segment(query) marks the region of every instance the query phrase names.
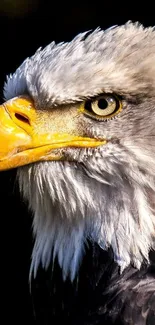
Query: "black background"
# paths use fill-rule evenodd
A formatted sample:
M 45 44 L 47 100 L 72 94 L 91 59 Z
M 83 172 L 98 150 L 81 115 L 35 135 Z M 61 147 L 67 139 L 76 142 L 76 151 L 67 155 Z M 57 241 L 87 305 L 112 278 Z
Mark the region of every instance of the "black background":
M 4 101 L 2 96 L 3 85 L 6 75 L 13 72 L 22 62 L 28 56 L 32 56 L 38 47 L 46 45 L 54 40 L 57 42 L 71 40 L 77 33 L 96 28 L 99 26 L 104 29 L 116 24 L 122 24 L 129 20 L 138 21 L 147 26 L 155 24 L 155 20 L 153 16 L 154 11 L 149 2 L 139 5 L 136 2 L 132 5 L 125 2 L 121 4 L 116 1 L 95 1 L 91 2 L 87 1 L 81 3 L 77 1 L 68 2 L 40 1 L 36 0 L 32 1 L 28 0 L 23 1 L 17 0 L 0 1 L 0 102 Z M 18 189 L 15 184 L 16 170 L 0 172 L 0 202 L 1 206 L 0 215 L 0 235 L 1 285 L 0 295 L 1 301 L 1 317 L 4 317 L 2 324 L 33 324 L 33 308 L 28 283 L 28 276 L 32 244 L 31 229 L 31 215 L 28 211 L 26 205 L 19 196 Z

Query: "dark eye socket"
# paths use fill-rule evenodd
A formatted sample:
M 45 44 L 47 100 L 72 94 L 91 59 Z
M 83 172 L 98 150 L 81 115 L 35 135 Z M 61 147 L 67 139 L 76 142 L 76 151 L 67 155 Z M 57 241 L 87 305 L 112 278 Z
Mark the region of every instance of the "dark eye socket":
M 87 100 L 84 105 L 84 107 L 87 111 L 92 112 L 92 110 L 91 106 L 92 100 Z

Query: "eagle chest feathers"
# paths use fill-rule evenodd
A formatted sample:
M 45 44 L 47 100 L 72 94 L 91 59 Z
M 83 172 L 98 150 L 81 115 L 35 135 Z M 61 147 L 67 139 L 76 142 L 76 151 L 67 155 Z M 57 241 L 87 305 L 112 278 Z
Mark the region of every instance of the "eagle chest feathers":
M 39 49 L 32 57 L 26 59 L 13 75 L 8 76 L 4 86 L 4 94 L 6 101 L 1 107 L 0 116 L 1 123 L 0 138 L 0 171 L 16 167 L 20 191 L 27 202 L 33 214 L 33 233 L 35 240 L 30 271 L 30 283 L 40 278 L 40 268 L 45 269 L 48 280 L 43 291 L 49 298 L 44 304 L 45 314 L 39 313 L 40 324 L 58 324 L 61 316 L 70 324 L 106 324 L 151 325 L 155 323 L 155 272 L 153 263 L 150 258 L 150 253 L 155 247 L 155 64 L 155 28 L 145 28 L 141 25 L 129 22 L 123 26 L 116 26 L 104 31 L 97 29 L 93 32 L 80 34 L 69 43 L 62 43 L 57 45 L 53 42 L 43 49 Z M 42 289 L 40 294 L 37 290 L 37 296 L 42 297 Z M 32 284 L 32 292 L 36 287 Z

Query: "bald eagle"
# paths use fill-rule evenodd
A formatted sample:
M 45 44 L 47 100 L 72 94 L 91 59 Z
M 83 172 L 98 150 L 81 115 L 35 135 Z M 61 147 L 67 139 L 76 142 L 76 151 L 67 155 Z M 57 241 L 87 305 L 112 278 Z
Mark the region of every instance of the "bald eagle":
M 155 266 L 150 256 L 155 247 L 155 63 L 155 28 L 145 28 L 139 23 L 128 22 L 124 25 L 112 27 L 104 31 L 99 28 L 93 31 L 80 34 L 68 43 L 57 44 L 53 42 L 46 47 L 38 49 L 32 57 L 26 59 L 13 75 L 8 76 L 4 86 L 5 103 L 0 107 L 0 171 L 16 168 L 20 191 L 33 214 L 33 226 L 34 244 L 30 272 L 30 278 L 37 324 L 59 324 L 62 319 L 71 325 L 109 324 L 126 325 L 155 325 Z M 42 281 L 41 272 L 47 273 L 46 282 Z

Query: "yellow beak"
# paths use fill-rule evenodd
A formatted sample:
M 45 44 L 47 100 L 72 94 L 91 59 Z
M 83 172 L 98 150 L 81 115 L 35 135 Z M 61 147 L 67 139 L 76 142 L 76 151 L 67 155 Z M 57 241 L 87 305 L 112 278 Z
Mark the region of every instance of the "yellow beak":
M 71 120 L 71 114 L 69 111 L 63 114 L 62 110 L 36 110 L 32 101 L 26 97 L 18 97 L 12 99 L 0 106 L 0 170 L 4 170 L 21 166 L 38 161 L 51 160 L 60 160 L 64 158 L 57 149 L 68 147 L 94 147 L 105 144 L 107 141 L 99 141 L 92 138 L 80 136 L 80 130 L 76 131 L 76 124 L 74 121 L 72 126 L 67 122 L 70 117 Z

